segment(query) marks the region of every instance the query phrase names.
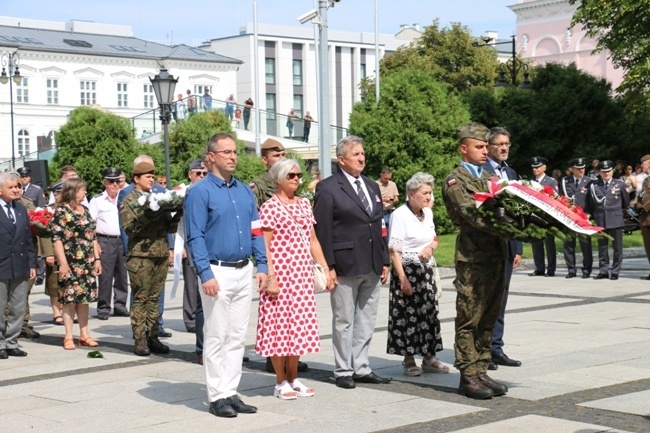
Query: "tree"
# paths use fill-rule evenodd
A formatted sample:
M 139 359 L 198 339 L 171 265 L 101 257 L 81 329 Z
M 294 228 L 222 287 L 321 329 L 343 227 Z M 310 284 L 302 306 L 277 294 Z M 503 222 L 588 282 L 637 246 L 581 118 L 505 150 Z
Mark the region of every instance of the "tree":
M 368 94 L 366 101 L 355 105 L 351 114 L 349 130 L 351 134 L 363 137 L 365 143 L 366 163 L 365 174 L 376 178 L 383 166 L 388 166 L 392 169 L 395 181 L 402 192 L 403 197 L 405 183 L 414 173 L 421 171 L 432 174 L 437 180 L 433 195 L 438 198 L 438 203 L 434 208 L 437 228 L 440 233 L 452 231 L 453 227 L 441 203 L 440 184 L 447 176 L 459 159 L 455 134 L 456 127 L 469 121 L 469 114 L 464 104 L 449 86 L 439 82 L 431 71 L 401 69 L 390 74 L 381 81 L 381 98 L 379 104 L 375 103 L 374 94 Z
M 157 163 L 161 163 L 162 153 L 158 150 L 147 145 L 138 143 L 134 137 L 134 131 L 128 119 L 95 108 L 81 107 L 72 112 L 67 123 L 63 125 L 56 136 L 57 152 L 50 165 L 50 181 L 57 182 L 59 178 L 59 169 L 66 164 L 74 166 L 79 177 L 86 181 L 89 195 L 103 190 L 101 171 L 110 166 L 122 168 L 129 177 L 134 157 L 142 153 L 149 153 Z
M 627 71 L 619 90 L 625 93 L 632 93 L 639 92 L 646 95 L 650 92 L 650 43 L 650 9 L 646 1 L 630 0 L 580 0 L 578 8 L 573 18 L 573 25 L 581 24 L 589 36 L 598 40 L 596 51 L 609 50 L 613 64 L 617 67 L 623 68 Z M 570 4 L 575 4 L 579 0 L 570 0 Z M 647 105 L 647 100 L 642 102 Z

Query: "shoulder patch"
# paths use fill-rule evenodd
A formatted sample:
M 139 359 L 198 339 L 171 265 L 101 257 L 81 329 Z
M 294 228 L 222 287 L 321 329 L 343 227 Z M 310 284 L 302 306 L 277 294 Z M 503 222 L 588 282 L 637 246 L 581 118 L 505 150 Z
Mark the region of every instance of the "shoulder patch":
M 452 186 L 457 183 L 457 180 L 454 178 L 450 178 L 452 179 L 448 179 L 447 182 L 448 186 Z
M 249 187 L 252 189 L 254 189 L 256 185 L 254 182 L 250 182 L 252 183 L 249 183 Z

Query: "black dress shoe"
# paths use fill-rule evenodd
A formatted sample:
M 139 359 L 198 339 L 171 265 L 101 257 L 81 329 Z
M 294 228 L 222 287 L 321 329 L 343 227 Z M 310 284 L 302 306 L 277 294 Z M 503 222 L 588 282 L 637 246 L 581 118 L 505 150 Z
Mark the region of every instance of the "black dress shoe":
M 640 277 L 641 280 L 650 280 L 650 273 L 648 276 L 644 277 Z
M 548 271 L 546 274 L 547 277 L 554 277 L 555 275 L 555 271 Z
M 23 357 L 27 356 L 27 352 L 24 351 L 18 348 L 9 348 L 5 350 L 9 357 L 10 356 L 19 357 Z
M 527 275 L 532 276 L 544 276 L 545 274 L 544 272 L 540 271 L 535 271 Z
M 256 413 L 258 409 L 254 406 L 245 404 L 236 394 L 226 399 L 228 404 L 238 413 L 245 413 L 249 414 Z
M 168 346 L 163 344 L 158 338 L 149 338 L 147 341 L 147 347 L 149 348 L 152 353 L 161 354 L 165 354 L 169 353 L 170 350 Z
M 109 314 L 107 313 L 98 313 L 97 318 L 104 321 L 109 319 Z
M 568 279 L 574 278 L 576 277 L 576 273 L 568 273 L 565 278 Z
M 618 274 L 614 274 L 610 275 L 610 280 L 618 280 L 619 277 Z
M 26 326 L 24 326 L 21 330 L 20 335 L 19 333 L 19 338 L 35 339 L 40 337 L 40 333 L 37 333 L 39 332 L 33 330 Z
M 597 280 L 602 279 L 607 279 L 610 277 L 606 274 L 599 274 L 592 278 Z
M 220 417 L 232 418 L 237 416 L 236 410 L 228 403 L 228 399 L 221 399 L 210 403 L 209 412 L 214 415 Z
M 502 354 L 492 354 L 492 361 L 496 364 L 511 367 L 517 367 L 521 366 L 521 362 L 517 360 L 510 359 L 505 353 L 500 353 Z
M 583 272 L 582 278 L 585 279 L 589 278 L 590 276 L 590 272 Z
M 373 372 L 363 376 L 352 377 L 354 381 L 360 383 L 381 384 L 385 384 L 389 383 L 392 379 L 392 377 L 381 377 L 377 375 Z
M 336 378 L 336 386 L 340 388 L 347 389 L 354 389 L 356 386 L 355 382 L 351 376 L 342 376 Z
M 495 381 L 491 378 L 485 373 L 478 373 L 477 377 L 483 384 L 492 390 L 495 396 L 499 396 L 507 394 L 508 389 L 506 385 Z
M 488 370 L 492 370 L 493 371 L 498 370 L 498 365 L 492 361 L 491 360 L 488 366 Z
M 8 354 L 6 349 L 0 349 L 0 359 L 6 359 L 8 358 Z
M 130 315 L 131 314 L 127 311 L 123 310 L 114 310 L 113 315 L 116 317 L 129 317 Z
M 186 328 L 186 329 L 188 333 L 192 333 L 195 334 L 196 332 L 196 328 L 194 327 L 190 327 Z
M 162 328 L 159 328 L 158 336 L 161 337 L 171 337 L 172 335 L 173 334 L 169 332 Z

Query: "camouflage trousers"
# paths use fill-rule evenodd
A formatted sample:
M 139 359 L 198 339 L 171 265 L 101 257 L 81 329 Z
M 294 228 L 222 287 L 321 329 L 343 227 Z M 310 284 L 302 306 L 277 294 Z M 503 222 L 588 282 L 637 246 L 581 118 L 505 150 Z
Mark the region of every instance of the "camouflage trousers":
M 506 286 L 505 261 L 492 261 L 480 263 L 474 263 L 457 261 L 455 266 L 456 270 L 456 278 L 453 282 L 457 292 L 456 304 L 455 335 L 455 361 L 454 366 L 463 374 L 471 375 L 477 373 L 486 372 L 491 359 L 491 345 L 494 325 L 499 316 L 503 296 Z
M 131 323 L 134 339 L 158 338 L 158 311 L 159 299 L 166 280 L 168 268 L 168 258 L 128 257 L 126 264 L 133 296 L 130 312 Z

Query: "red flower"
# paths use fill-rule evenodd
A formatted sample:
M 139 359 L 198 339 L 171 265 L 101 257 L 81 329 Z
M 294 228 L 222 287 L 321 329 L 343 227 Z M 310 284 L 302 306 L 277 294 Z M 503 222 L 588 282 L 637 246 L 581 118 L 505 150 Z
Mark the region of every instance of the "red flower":
M 565 196 L 561 196 L 558 200 L 565 206 L 571 208 L 571 202 L 569 198 Z
M 28 211 L 29 220 L 30 224 L 30 228 L 34 236 L 47 236 L 49 233 L 49 226 L 51 221 L 53 217 L 53 213 L 46 209 L 34 211 Z
M 542 190 L 543 192 L 553 198 L 556 196 L 556 191 L 551 187 L 547 185 L 545 185 Z
M 573 207 L 572 211 L 582 218 L 586 220 L 590 220 L 588 216 L 580 206 L 577 205 Z

